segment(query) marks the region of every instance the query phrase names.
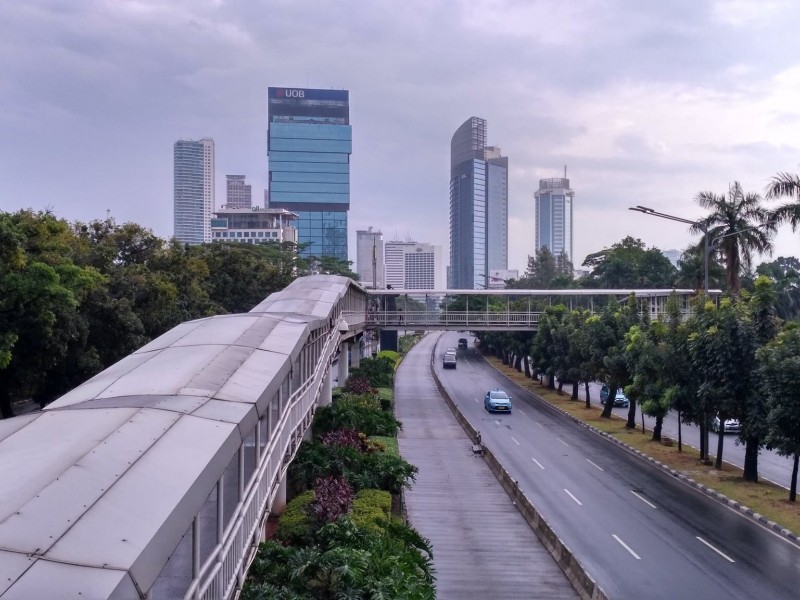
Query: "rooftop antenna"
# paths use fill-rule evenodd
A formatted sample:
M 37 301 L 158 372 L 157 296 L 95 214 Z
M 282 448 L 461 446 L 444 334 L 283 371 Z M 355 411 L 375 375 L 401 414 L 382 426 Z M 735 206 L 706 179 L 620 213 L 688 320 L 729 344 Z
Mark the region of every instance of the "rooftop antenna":
M 567 176 L 567 165 L 565 165 L 564 168 L 564 177 L 566 180 Z

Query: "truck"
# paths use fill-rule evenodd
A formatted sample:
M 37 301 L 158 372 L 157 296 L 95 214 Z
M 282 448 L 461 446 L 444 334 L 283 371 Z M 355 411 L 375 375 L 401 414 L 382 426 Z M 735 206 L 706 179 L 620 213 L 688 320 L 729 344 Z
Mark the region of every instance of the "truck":
M 457 359 L 455 350 L 449 350 L 444 353 L 443 359 L 443 368 L 451 368 L 456 369 L 457 363 Z

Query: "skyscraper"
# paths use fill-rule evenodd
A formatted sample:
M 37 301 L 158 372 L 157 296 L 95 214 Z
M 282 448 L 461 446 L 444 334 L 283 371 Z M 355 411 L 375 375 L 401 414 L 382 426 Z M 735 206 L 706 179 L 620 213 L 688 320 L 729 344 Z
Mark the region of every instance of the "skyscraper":
M 246 183 L 246 177 L 243 175 L 226 175 L 226 207 L 229 209 L 239 209 L 243 208 L 252 209 L 252 203 L 251 186 Z
M 448 286 L 455 289 L 475 289 L 487 287 L 489 269 L 507 269 L 508 255 L 508 158 L 501 156 L 499 147 L 486 147 L 486 120 L 471 116 L 456 130 L 451 141 L 450 210 L 450 265 Z
M 298 226 L 299 244 L 310 244 L 302 253 L 306 255 L 330 256 L 344 260 L 348 258 L 347 235 L 347 213 L 350 199 L 349 158 L 352 151 L 352 135 L 349 120 L 349 92 L 345 90 L 330 90 L 269 87 L 269 132 L 268 136 L 269 174 L 268 207 L 273 208 L 285 208 L 299 215 Z
M 411 241 L 388 241 L 385 246 L 386 284 L 395 289 L 442 289 L 444 283 L 441 276 L 442 270 L 442 250 L 441 246 Z
M 540 188 L 534 193 L 535 203 L 535 250 L 538 251 L 546 245 L 553 255 L 558 255 L 564 252 L 572 263 L 573 261 L 573 204 L 574 192 L 570 187 L 569 179 L 565 178 L 540 179 Z
M 204 138 L 200 140 L 179 140 L 174 145 L 174 237 L 183 243 L 198 244 L 211 242 L 210 221 L 215 202 L 215 152 L 213 139 Z
M 357 230 L 357 245 L 356 268 L 360 282 L 363 286 L 378 289 L 385 288 L 384 247 L 382 232 L 375 231 L 370 227 L 366 230 Z

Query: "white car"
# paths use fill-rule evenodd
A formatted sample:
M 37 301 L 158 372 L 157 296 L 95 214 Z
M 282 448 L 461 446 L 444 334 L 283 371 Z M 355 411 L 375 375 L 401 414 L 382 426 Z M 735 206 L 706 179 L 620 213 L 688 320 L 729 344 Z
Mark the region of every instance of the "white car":
M 740 430 L 740 422 L 736 419 L 726 419 L 724 425 L 724 429 L 722 432 L 723 434 L 730 433 L 738 433 Z M 717 414 L 712 421 L 711 426 L 711 431 L 719 433 L 721 430 L 721 422 L 719 417 Z

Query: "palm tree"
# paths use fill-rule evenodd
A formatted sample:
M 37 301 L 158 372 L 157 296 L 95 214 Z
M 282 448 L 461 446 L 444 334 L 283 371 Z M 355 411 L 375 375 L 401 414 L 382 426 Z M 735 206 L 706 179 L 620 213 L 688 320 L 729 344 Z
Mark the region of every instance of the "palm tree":
M 728 193 L 719 195 L 709 191 L 700 192 L 694 200 L 702 207 L 709 210 L 710 214 L 691 227 L 694 233 L 707 232 L 710 245 L 720 238 L 720 243 L 712 248 L 712 252 L 719 251 L 725 258 L 726 279 L 729 290 L 732 294 L 738 295 L 740 288 L 740 272 L 743 266 L 750 269 L 754 253 L 772 252 L 772 240 L 777 224 L 776 220 L 764 206 L 761 196 L 756 193 L 744 193 L 739 182 L 734 182 Z
M 787 197 L 795 200 L 780 206 L 773 211 L 774 217 L 780 222 L 789 222 L 794 232 L 800 223 L 800 175 L 785 172 L 781 172 L 772 178 L 771 182 L 766 189 L 766 199 L 775 199 Z

